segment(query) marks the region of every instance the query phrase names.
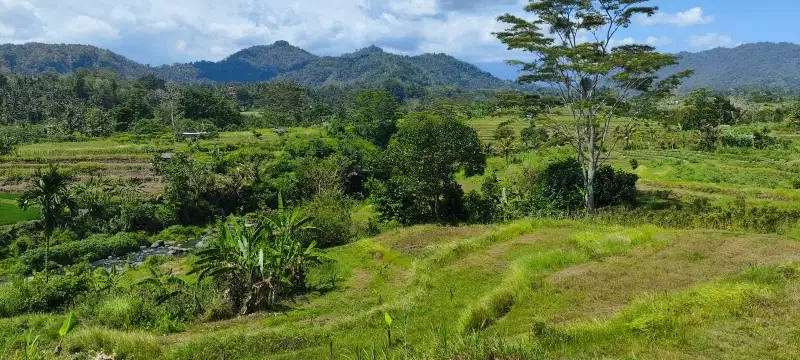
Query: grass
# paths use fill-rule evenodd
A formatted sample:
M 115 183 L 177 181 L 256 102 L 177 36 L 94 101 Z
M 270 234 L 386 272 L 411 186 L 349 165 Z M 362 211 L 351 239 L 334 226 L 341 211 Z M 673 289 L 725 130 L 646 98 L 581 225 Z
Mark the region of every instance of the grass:
M 145 332 L 120 332 L 87 322 L 65 340 L 65 349 L 115 351 L 120 358 L 177 359 L 264 359 L 329 358 L 330 338 L 334 342 L 334 359 L 376 358 L 443 359 L 517 358 L 624 358 L 632 354 L 641 359 L 684 358 L 700 353 L 715 358 L 745 358 L 758 352 L 760 358 L 797 358 L 800 350 L 788 345 L 796 335 L 792 324 L 800 319 L 800 284 L 797 280 L 800 243 L 780 236 L 713 231 L 665 230 L 650 226 L 635 228 L 591 225 L 573 221 L 525 220 L 505 225 L 458 227 L 422 226 L 400 229 L 327 251 L 326 257 L 336 261 L 317 269 L 309 276 L 316 289 L 324 289 L 296 302 L 280 313 L 266 313 L 214 323 L 188 325 L 185 332 L 159 337 Z M 21 336 L 10 331 L 23 322 L 42 335 L 45 349 L 56 340 L 51 334 L 55 315 L 34 315 L 0 320 L 6 348 L 15 349 Z M 385 311 L 394 318 L 392 347 L 387 348 L 383 316 Z M 766 340 L 767 333 L 784 346 L 765 346 L 752 340 L 752 335 Z M 729 344 L 741 341 L 745 346 L 724 347 L 712 339 L 723 338 Z M 751 326 L 739 326 L 756 317 L 760 320 Z
M 22 210 L 18 207 L 17 203 L 18 195 L 6 193 L 0 193 L 0 225 L 4 225 L 13 224 L 17 222 L 35 220 L 39 218 L 38 210 L 34 209 Z

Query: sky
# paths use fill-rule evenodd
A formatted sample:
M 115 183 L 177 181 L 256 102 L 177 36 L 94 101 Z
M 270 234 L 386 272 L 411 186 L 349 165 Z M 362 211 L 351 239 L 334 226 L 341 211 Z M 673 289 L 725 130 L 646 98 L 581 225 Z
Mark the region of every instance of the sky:
M 504 28 L 494 19 L 505 12 L 523 15 L 524 0 L 224 0 L 0 0 L 0 43 L 22 43 L 29 42 L 89 44 L 111 50 L 141 63 L 156 65 L 203 60 L 217 61 L 243 48 L 284 40 L 318 55 L 340 55 L 374 44 L 389 52 L 411 55 L 423 53 L 446 53 L 475 64 L 503 78 L 513 78 L 514 74 L 502 61 L 519 57 L 507 51 L 491 33 Z M 617 36 L 619 43 L 648 43 L 666 52 L 697 51 L 761 41 L 800 43 L 796 14 L 800 11 L 800 0 L 652 0 L 650 4 L 660 6 L 661 12 L 654 17 L 636 19 L 633 25 Z

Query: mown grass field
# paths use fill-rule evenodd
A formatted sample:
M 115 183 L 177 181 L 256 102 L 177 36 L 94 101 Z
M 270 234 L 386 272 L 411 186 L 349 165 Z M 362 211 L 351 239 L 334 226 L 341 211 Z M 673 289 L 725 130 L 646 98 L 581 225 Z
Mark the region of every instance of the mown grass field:
M 183 333 L 161 336 L 147 333 L 112 331 L 84 323 L 65 339 L 64 350 L 99 349 L 129 359 L 329 359 L 356 359 L 550 359 L 554 358 L 657 359 L 713 358 L 717 359 L 798 358 L 800 333 L 800 243 L 777 236 L 714 231 L 677 231 L 651 227 L 629 228 L 564 221 L 524 220 L 506 225 L 461 227 L 420 226 L 393 231 L 372 239 L 366 239 L 326 252 L 335 265 L 321 267 L 311 276 L 318 291 L 278 312 L 255 315 L 228 321 L 191 326 Z M 61 316 L 35 315 L 0 320 L 0 347 L 8 348 L 23 340 L 19 332 L 23 326 L 40 335 L 41 346 L 54 344 Z M 392 344 L 388 345 L 384 314 L 392 316 Z

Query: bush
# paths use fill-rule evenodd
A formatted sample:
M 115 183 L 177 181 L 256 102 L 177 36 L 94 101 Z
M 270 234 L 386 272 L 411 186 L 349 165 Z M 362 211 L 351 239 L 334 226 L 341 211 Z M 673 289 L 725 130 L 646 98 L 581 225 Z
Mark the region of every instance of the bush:
M 595 201 L 598 208 L 617 205 L 632 206 L 636 206 L 636 184 L 638 180 L 637 175 L 615 170 L 608 166 L 598 168 L 595 179 Z
M 573 159 L 569 159 L 550 164 L 544 169 L 534 174 L 532 178 L 533 183 L 528 194 L 527 202 L 534 210 L 556 210 L 575 211 L 584 207 L 584 200 L 581 192 L 584 187 L 583 171 L 579 163 Z M 602 166 L 596 170 L 594 187 L 596 208 L 618 205 L 634 206 L 636 202 L 636 183 L 638 179 L 637 175 L 615 170 L 608 166 Z
M 195 226 L 188 226 L 174 225 L 162 231 L 153 237 L 153 240 L 157 241 L 160 240 L 166 242 L 173 241 L 182 242 L 186 241 L 190 239 L 194 239 L 198 238 L 202 236 L 204 230 L 202 228 Z
M 487 224 L 493 222 L 495 218 L 496 208 L 494 199 L 482 196 L 479 192 L 473 190 L 464 196 L 464 207 L 467 214 L 467 221 L 470 223 Z
M 792 187 L 797 190 L 800 190 L 800 178 L 796 178 L 792 180 Z
M 316 229 L 302 234 L 301 241 L 307 244 L 312 241 L 316 241 L 319 248 L 327 248 L 347 244 L 351 239 L 352 221 L 350 211 L 351 206 L 346 199 L 341 196 L 332 194 L 323 194 L 315 197 L 308 203 L 304 207 L 303 213 L 306 214 L 312 218 L 311 223 Z
M 63 275 L 50 275 L 49 281 L 45 281 L 44 275 L 39 273 L 29 280 L 19 278 L 6 288 L 6 291 L 0 292 L 0 317 L 6 317 L 35 312 L 51 312 L 58 311 L 69 305 L 77 298 L 93 288 L 93 279 L 88 267 L 79 266 L 71 268 Z
M 85 240 L 72 242 L 67 243 L 51 247 L 49 255 L 50 262 L 64 266 L 83 261 L 96 261 L 111 256 L 120 256 L 138 250 L 139 246 L 146 243 L 146 238 L 143 234 L 131 233 L 120 233 L 113 236 L 101 235 L 94 235 Z M 21 263 L 26 267 L 27 271 L 38 270 L 42 270 L 44 266 L 45 248 L 37 248 L 26 252 L 20 257 Z
M 630 159 L 630 165 L 632 169 L 633 170 L 634 170 L 638 169 L 639 165 L 638 160 L 634 158 Z

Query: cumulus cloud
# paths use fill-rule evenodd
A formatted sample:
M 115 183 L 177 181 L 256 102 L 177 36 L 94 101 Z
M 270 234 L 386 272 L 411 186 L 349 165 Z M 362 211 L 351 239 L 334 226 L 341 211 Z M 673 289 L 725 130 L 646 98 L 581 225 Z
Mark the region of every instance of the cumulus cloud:
M 80 0 L 0 0 L 0 41 L 17 43 L 30 41 L 49 42 L 86 43 L 110 48 L 138 61 L 153 64 L 200 60 L 218 60 L 245 47 L 283 40 L 322 55 L 337 55 L 374 44 L 403 53 L 444 52 L 469 60 L 480 61 L 488 58 L 508 55 L 503 46 L 490 33 L 501 28 L 494 18 L 501 13 L 522 10 L 517 0 L 501 0 L 491 3 L 475 0 L 308 0 L 293 2 L 281 0 L 230 0 L 224 3 L 214 0 L 95 0 L 91 2 Z
M 722 34 L 716 33 L 709 33 L 702 35 L 697 35 L 691 36 L 688 40 L 689 46 L 697 48 L 709 49 L 719 47 L 730 47 L 738 45 L 733 40 L 730 36 Z
M 708 24 L 714 21 L 714 16 L 705 16 L 703 9 L 700 7 L 696 7 L 686 11 L 673 14 L 665 13 L 658 13 L 651 17 L 642 16 L 638 18 L 638 22 L 644 25 L 652 25 L 667 24 L 682 27 L 695 25 Z
M 60 0 L 0 0 L 0 42 L 85 43 L 107 48 L 143 63 L 158 64 L 203 60 L 219 60 L 243 48 L 283 40 L 319 55 L 338 55 L 374 44 L 396 53 L 417 54 L 426 52 L 447 53 L 472 62 L 496 61 L 519 57 L 518 53 L 510 53 L 491 33 L 505 27 L 494 19 L 497 15 L 507 12 L 520 14 L 526 0 L 498 0 L 490 2 L 477 0 L 300 0 L 292 2 L 281 0 L 230 0 L 224 3 L 213 0 Z M 629 41 L 658 45 L 670 43 L 668 38 L 651 37 L 644 39 L 633 38 Z M 694 9 L 679 17 L 695 17 Z M 700 19 L 706 18 L 700 9 Z
M 623 45 L 640 44 L 644 44 L 653 46 L 657 47 L 667 45 L 672 43 L 672 40 L 668 37 L 663 37 L 649 36 L 643 40 L 637 40 L 632 37 L 628 37 L 621 39 L 612 39 L 610 43 L 611 47 L 615 47 Z

